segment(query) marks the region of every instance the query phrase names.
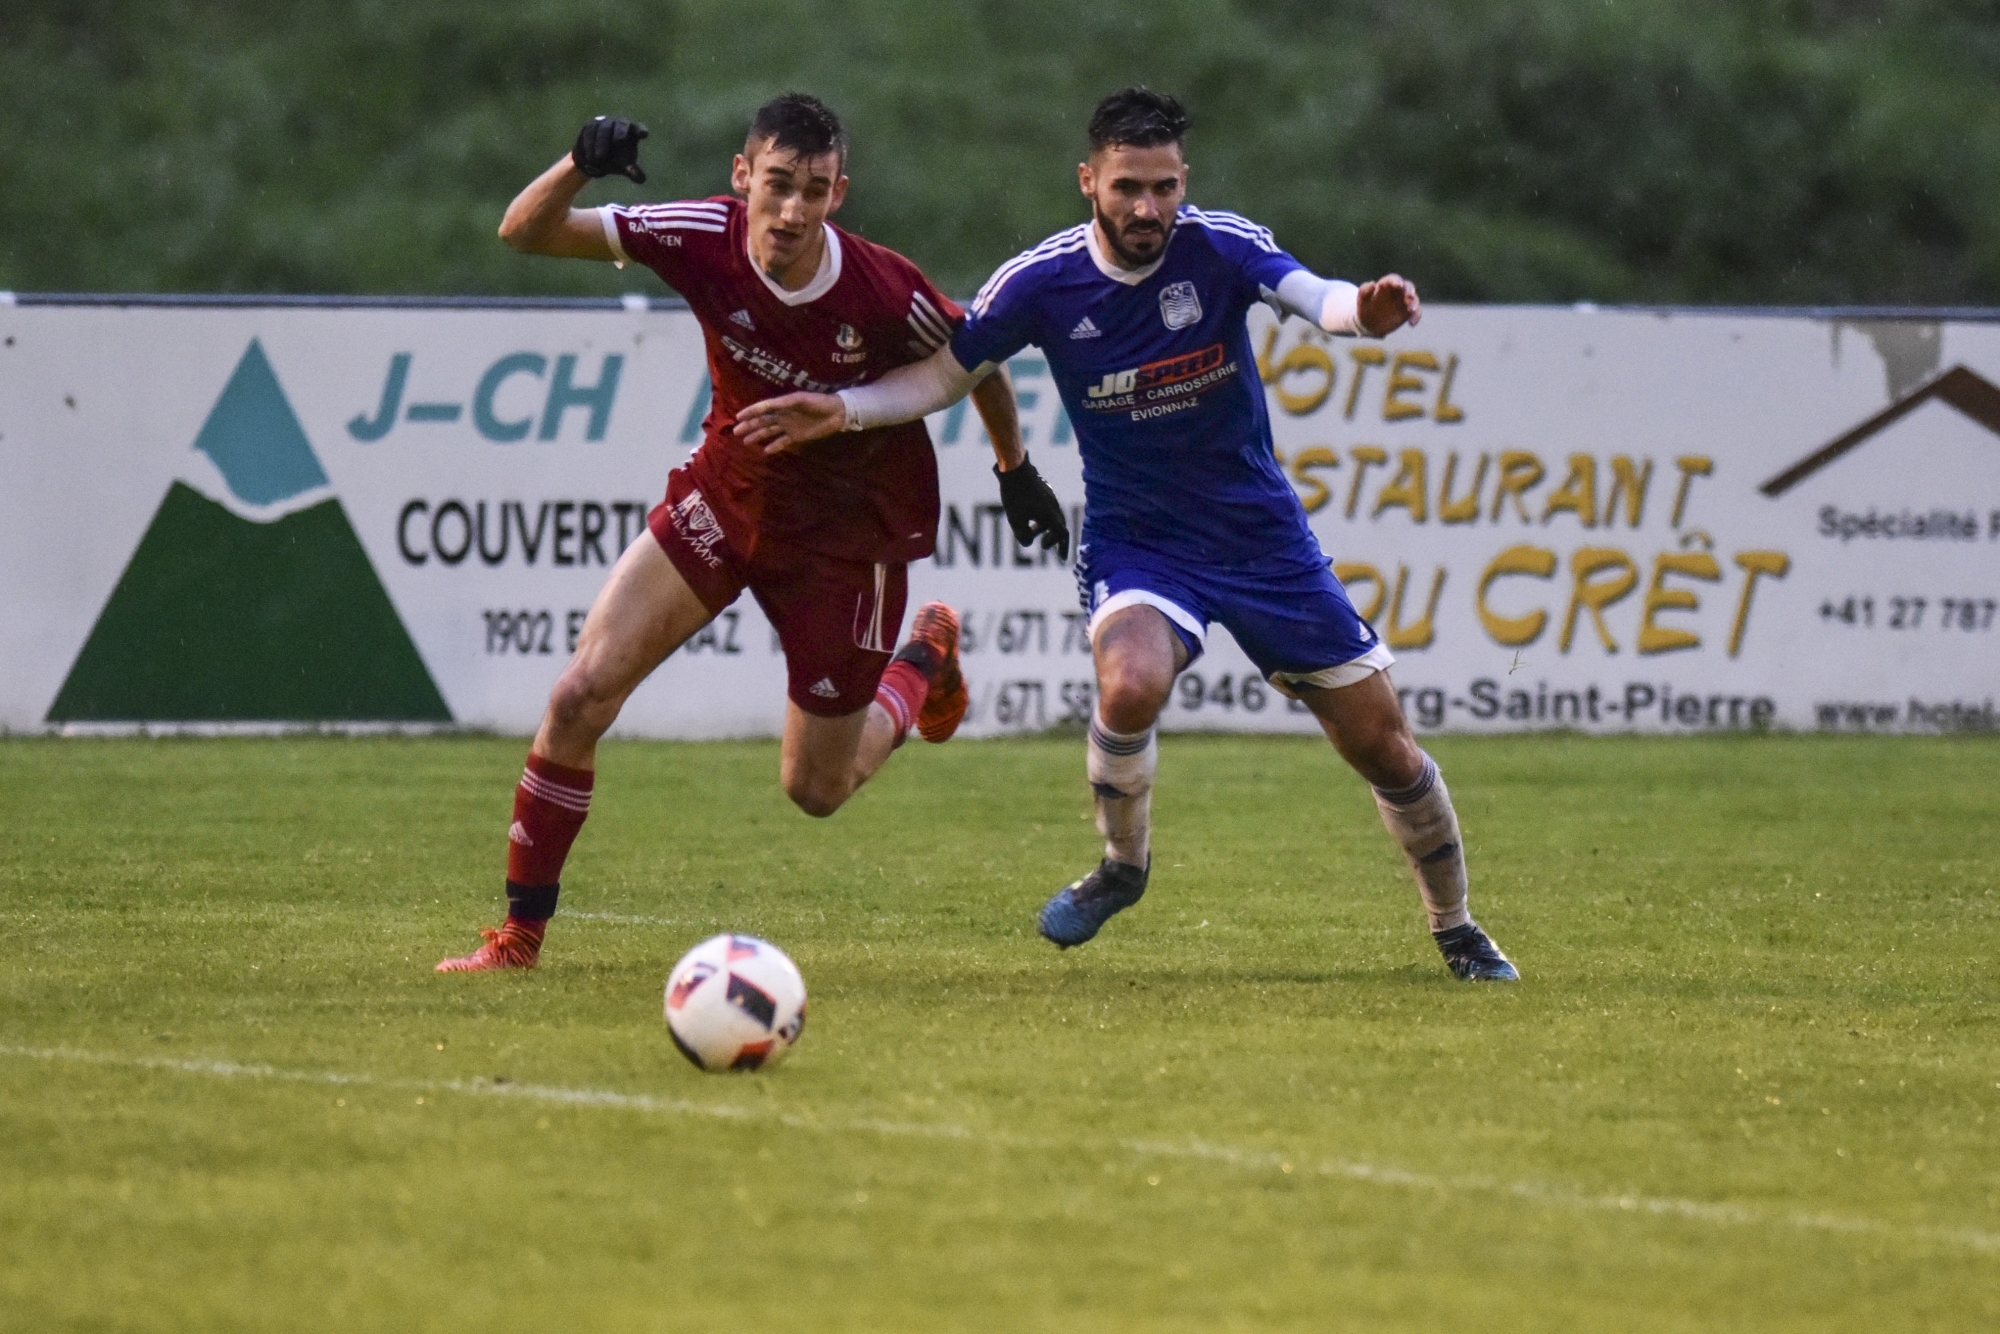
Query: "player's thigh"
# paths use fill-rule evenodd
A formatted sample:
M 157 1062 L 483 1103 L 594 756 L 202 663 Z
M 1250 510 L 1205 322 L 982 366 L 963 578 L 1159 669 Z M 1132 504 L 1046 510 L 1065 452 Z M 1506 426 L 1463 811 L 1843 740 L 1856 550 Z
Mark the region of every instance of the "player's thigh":
M 644 529 L 623 553 L 589 611 L 566 677 L 593 695 L 624 697 L 671 653 L 717 615 L 696 593 L 648 529 Z
M 1091 642 L 1104 722 L 1116 732 L 1140 731 L 1152 724 L 1168 699 L 1174 679 L 1191 658 L 1185 641 L 1164 613 L 1153 605 L 1133 604 L 1115 610 L 1095 625 Z
M 1088 591 L 1089 630 L 1099 693 L 1099 713 L 1108 727 L 1119 732 L 1139 732 L 1152 724 L 1168 698 L 1175 677 L 1204 651 L 1208 606 L 1190 573 L 1151 553 L 1095 539 L 1080 550 L 1079 585 Z
M 770 544 L 749 573 L 748 587 L 775 630 L 786 661 L 788 700 L 806 715 L 837 720 L 866 710 L 872 701 L 899 634 L 907 602 L 907 567 L 901 564 L 848 561 Z
M 1359 614 L 1337 577 L 1322 563 L 1237 572 L 1219 577 L 1215 594 L 1215 614 L 1255 665 L 1281 691 L 1290 695 L 1303 688 L 1336 689 L 1353 684 L 1388 667 L 1395 659 L 1373 629 Z
M 839 717 L 810 713 L 788 699 L 781 755 L 781 782 L 788 794 L 811 814 L 828 814 L 848 793 L 851 776 L 869 714 L 868 706 Z
M 1388 670 L 1378 669 L 1355 681 L 1335 687 L 1294 685 L 1295 694 L 1311 711 L 1338 752 L 1371 786 L 1402 789 L 1417 781 L 1423 771 L 1423 755 L 1410 730 Z
M 876 691 L 901 627 L 907 600 L 907 570 L 903 564 L 846 561 L 773 543 L 760 552 L 747 584 L 775 630 L 787 664 L 787 713 L 781 753 L 781 782 L 787 794 L 806 814 L 828 816 L 853 790 L 853 769 Z
M 1310 709 L 1343 758 L 1374 785 L 1406 786 L 1419 775 L 1422 762 L 1386 668 L 1395 660 L 1373 629 L 1361 618 L 1339 582 L 1323 564 L 1248 574 L 1233 579 L 1218 596 L 1218 616 L 1250 659 L 1278 690 L 1301 700 Z

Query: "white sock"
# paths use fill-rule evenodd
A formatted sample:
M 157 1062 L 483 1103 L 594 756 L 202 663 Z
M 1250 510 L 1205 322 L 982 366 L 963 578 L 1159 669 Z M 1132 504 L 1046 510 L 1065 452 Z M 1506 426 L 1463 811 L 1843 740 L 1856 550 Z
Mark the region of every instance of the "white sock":
M 1087 751 L 1087 774 L 1095 796 L 1098 827 L 1106 839 L 1106 856 L 1111 860 L 1144 869 L 1149 863 L 1150 796 L 1159 753 L 1154 729 L 1131 734 L 1114 733 L 1094 714 L 1090 727 Z
M 1435 762 L 1426 753 L 1422 775 L 1406 789 L 1390 791 L 1375 787 L 1374 792 L 1383 823 L 1404 851 L 1413 872 L 1433 933 L 1469 922 L 1467 874 L 1459 826 L 1447 790 Z

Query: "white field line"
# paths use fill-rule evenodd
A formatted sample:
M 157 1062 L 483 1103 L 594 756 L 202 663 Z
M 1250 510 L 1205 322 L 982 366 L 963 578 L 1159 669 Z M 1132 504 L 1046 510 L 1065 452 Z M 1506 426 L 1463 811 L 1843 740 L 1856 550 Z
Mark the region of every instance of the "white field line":
M 746 1122 L 771 1122 L 801 1131 L 963 1141 L 1008 1149 L 1040 1151 L 1113 1148 L 1136 1156 L 1217 1164 L 1248 1171 L 1301 1171 L 1309 1175 L 1440 1195 L 1495 1194 L 1565 1211 L 1643 1214 L 1725 1226 L 1790 1226 L 1801 1230 L 1931 1242 L 1992 1254 L 2000 1252 L 2000 1232 L 1901 1225 L 1873 1219 L 1664 1197 L 1594 1194 L 1551 1183 L 1470 1176 L 1448 1178 L 1386 1166 L 1336 1159 L 1309 1162 L 1278 1152 L 1204 1142 L 1119 1139 L 1091 1144 L 980 1131 L 949 1123 L 904 1122 L 870 1118 L 827 1119 L 766 1109 L 626 1093 L 484 1080 L 425 1080 L 328 1071 L 302 1071 L 222 1060 L 181 1060 L 51 1048 L 0 1046 L 0 1057 L 68 1064 L 93 1065 L 232 1079 L 247 1079 L 428 1094 L 445 1093 L 516 1100 L 539 1104 Z
M 45 735 L 72 738 L 256 738 L 330 736 L 408 736 L 423 737 L 478 734 L 478 730 L 451 723 L 345 721 L 309 722 L 260 721 L 238 722 L 74 722 L 50 725 L 41 731 Z

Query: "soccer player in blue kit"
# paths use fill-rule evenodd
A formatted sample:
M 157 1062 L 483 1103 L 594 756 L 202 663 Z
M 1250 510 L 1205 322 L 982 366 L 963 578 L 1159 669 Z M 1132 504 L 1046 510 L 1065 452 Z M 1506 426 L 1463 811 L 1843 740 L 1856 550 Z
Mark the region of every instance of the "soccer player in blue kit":
M 1351 606 L 1275 457 L 1269 419 L 1244 316 L 1260 300 L 1335 333 L 1383 337 L 1422 315 L 1415 286 L 1393 274 L 1361 286 L 1317 277 L 1278 246 L 1268 231 L 1236 215 L 1186 205 L 1185 112 L 1174 98 L 1137 86 L 1107 96 L 1094 112 L 1079 183 L 1094 216 L 1008 261 L 989 278 L 951 342 L 933 356 L 836 395 L 790 394 L 743 409 L 737 433 L 776 451 L 816 438 L 923 417 L 954 402 L 1027 344 L 1041 347 L 1079 441 L 1087 496 L 1076 570 L 1087 610 L 1099 690 L 1086 761 L 1107 852 L 1098 867 L 1048 900 L 1037 920 L 1042 935 L 1062 948 L 1081 944 L 1144 893 L 1149 873 L 1150 800 L 1158 753 L 1154 727 L 1178 673 L 1201 655 L 1209 623 L 1221 622 L 1276 689 L 1306 704 L 1343 758 L 1372 786 L 1383 821 L 1408 858 L 1437 944 L 1451 972 L 1465 980 L 1517 980 L 1515 967 L 1468 914 L 1466 861 L 1458 821 L 1436 764 L 1415 742 L 1387 673 L 1393 655 Z M 997 468 L 1005 511 L 1019 541 L 1069 542 L 1060 504 L 1024 455 Z

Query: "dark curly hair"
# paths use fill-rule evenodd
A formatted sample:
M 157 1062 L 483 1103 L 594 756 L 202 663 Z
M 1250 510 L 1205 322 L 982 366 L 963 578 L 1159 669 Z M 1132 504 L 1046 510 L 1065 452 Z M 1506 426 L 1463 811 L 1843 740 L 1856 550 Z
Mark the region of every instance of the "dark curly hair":
M 831 152 L 836 154 L 843 171 L 847 159 L 848 141 L 843 125 L 835 112 L 816 97 L 798 92 L 786 92 L 768 101 L 755 112 L 747 137 L 746 151 L 768 140 L 776 148 L 792 152 L 803 158 L 816 157 Z
M 1094 153 L 1108 146 L 1151 147 L 1170 143 L 1182 146 L 1191 121 L 1183 105 L 1174 97 L 1139 85 L 1123 88 L 1107 96 L 1098 104 L 1089 122 L 1088 133 L 1090 151 Z

